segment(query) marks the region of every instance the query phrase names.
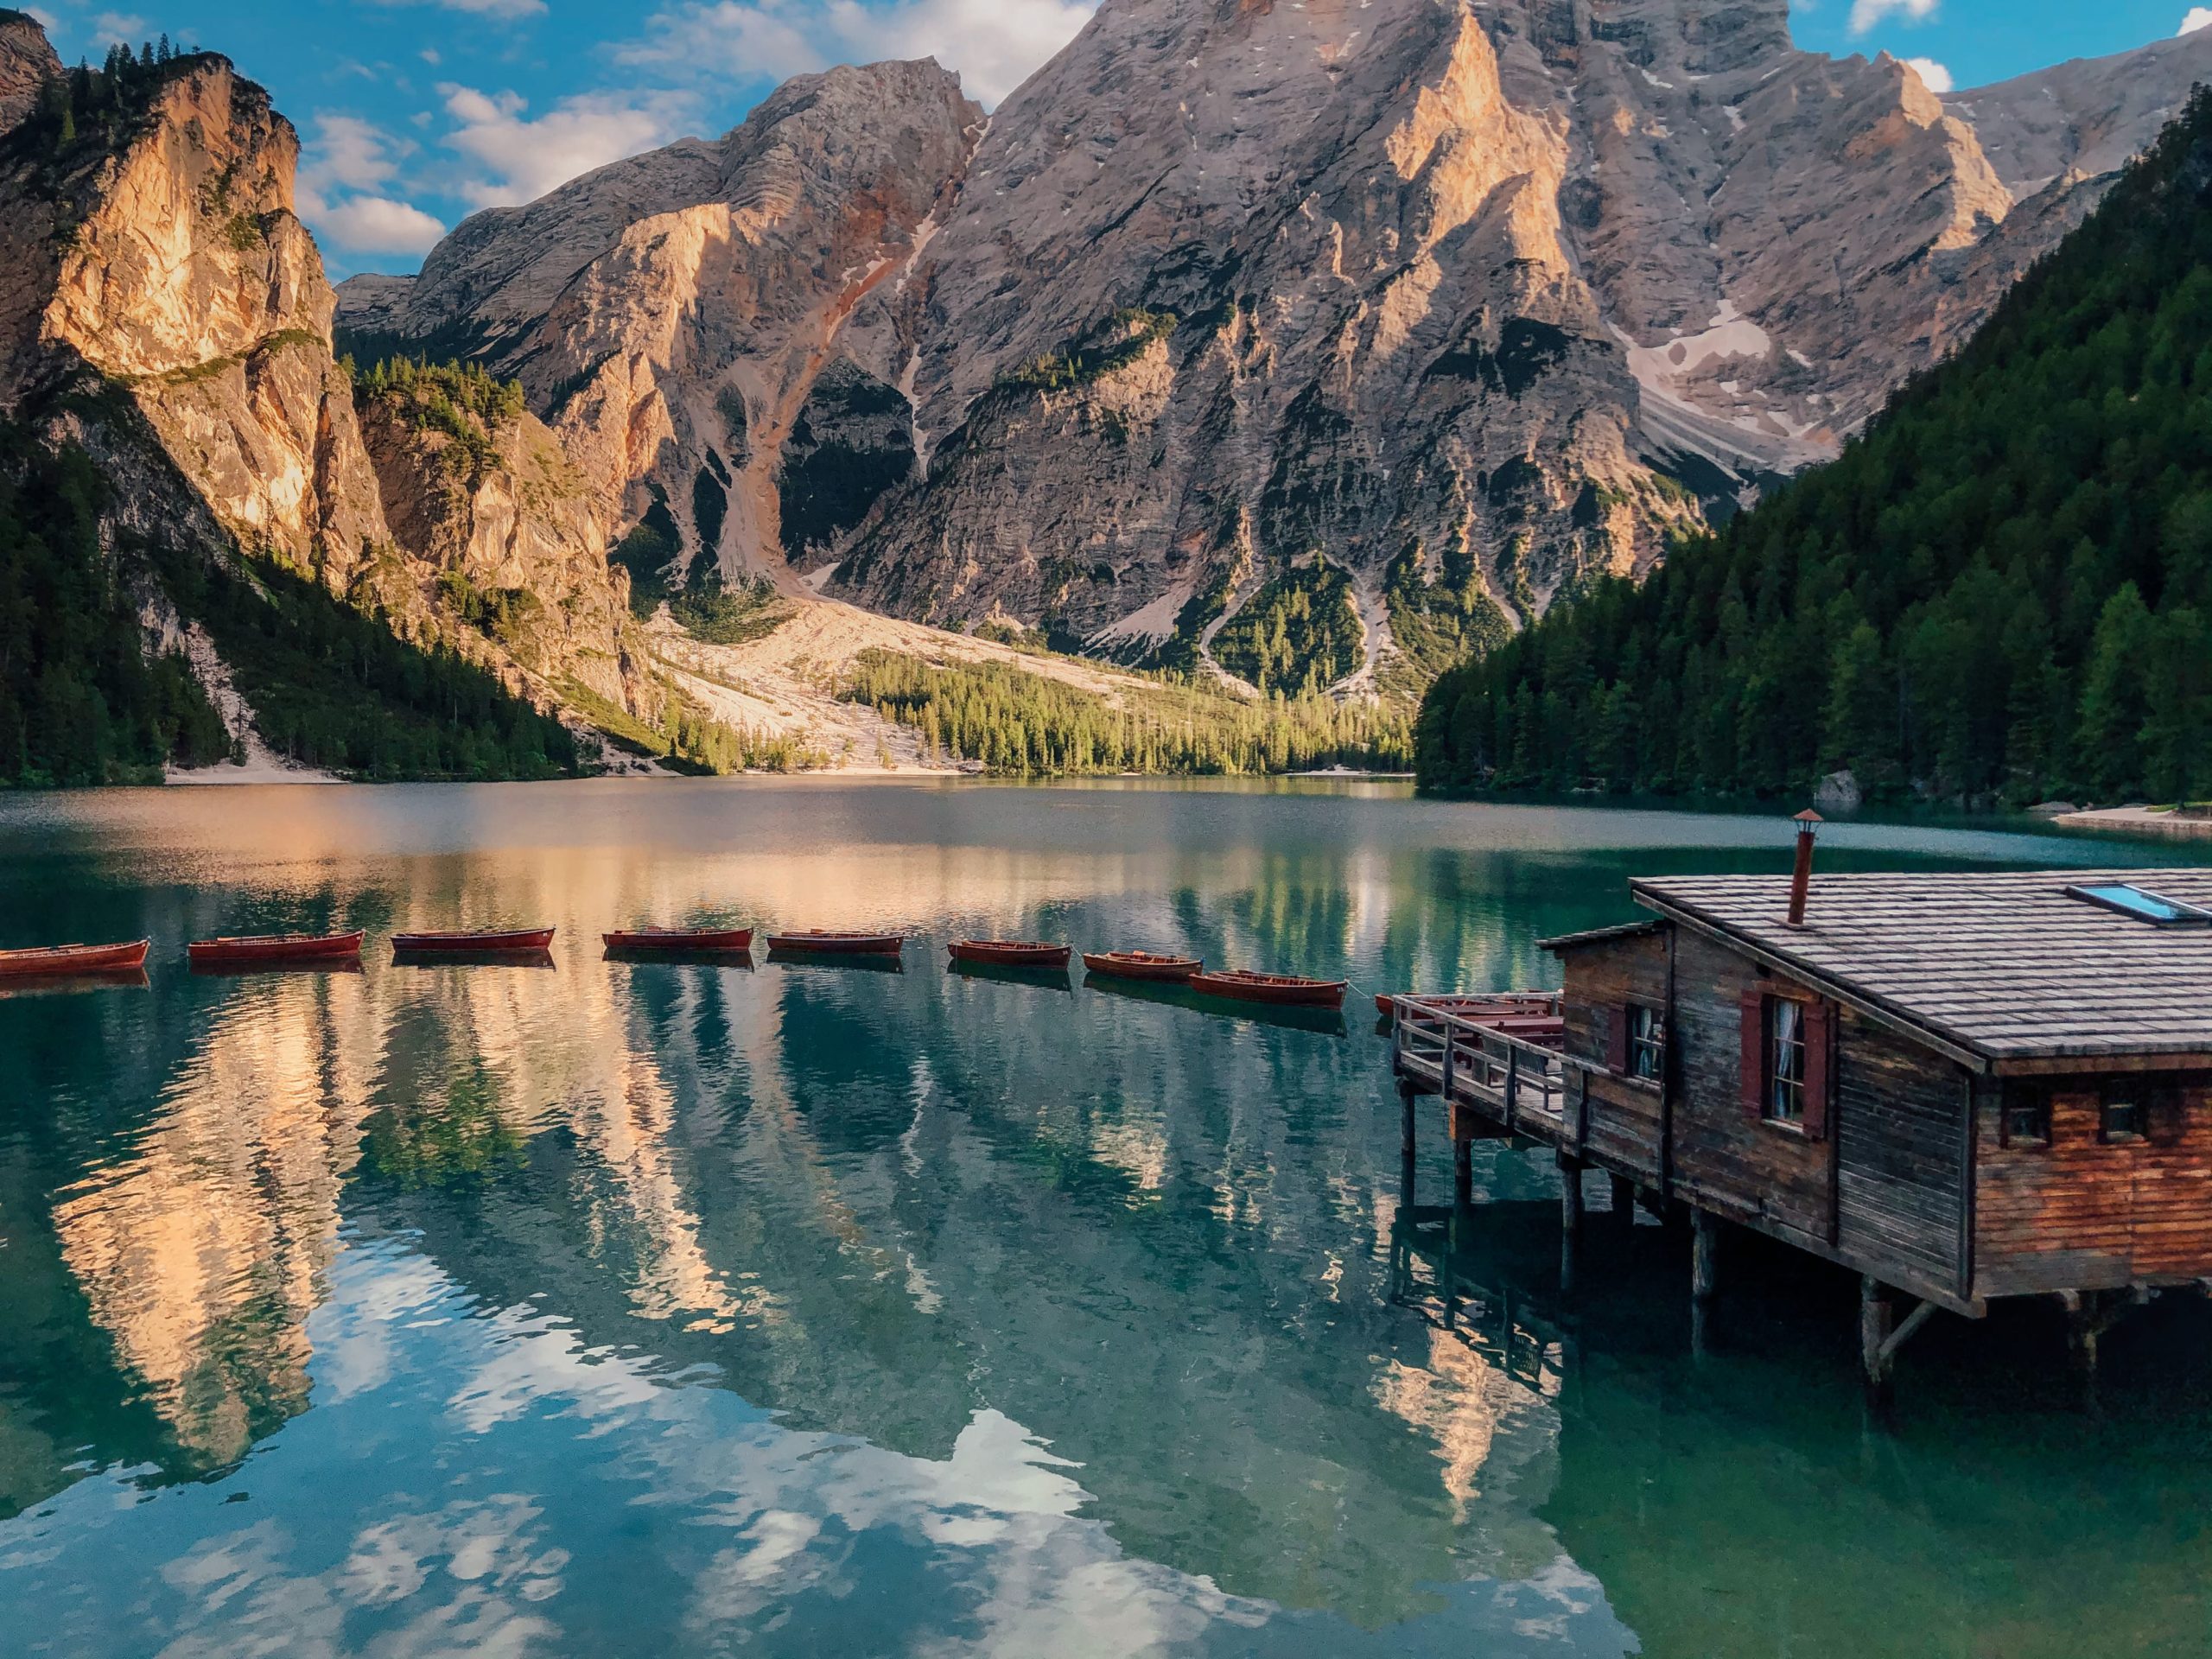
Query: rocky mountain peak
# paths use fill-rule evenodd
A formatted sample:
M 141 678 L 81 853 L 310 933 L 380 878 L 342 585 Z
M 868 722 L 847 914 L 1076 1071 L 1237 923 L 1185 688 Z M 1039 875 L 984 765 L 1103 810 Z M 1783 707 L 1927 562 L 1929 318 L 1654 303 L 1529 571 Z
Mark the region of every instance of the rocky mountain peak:
M 460 228 L 415 283 L 348 286 L 344 323 L 418 342 L 454 341 L 518 373 L 606 503 L 610 531 L 637 525 L 657 560 L 786 572 L 868 605 L 957 627 L 1009 619 L 1070 645 L 1199 667 L 1245 611 L 1297 615 L 1348 581 L 1365 652 L 1347 689 L 1383 684 L 1397 664 L 1514 626 L 1591 572 L 1646 568 L 1675 527 L 1733 510 L 1767 479 L 1827 455 L 1898 384 L 1973 328 L 2024 266 L 2056 243 L 2212 56 L 2212 35 L 2001 92 L 1941 99 L 1904 63 L 1798 52 L 1780 0 L 1107 0 L 1073 42 L 1003 103 L 987 126 L 934 65 L 880 66 L 794 81 L 721 142 L 677 145 Z
M 102 372 L 121 377 L 161 376 L 247 353 L 289 330 L 327 339 L 334 301 L 314 243 L 294 212 L 293 188 L 299 155 L 298 136 L 259 86 L 238 76 L 227 59 L 205 54 L 185 60 L 149 92 L 135 139 L 107 162 L 99 180 L 97 204 L 84 218 L 64 261 L 59 289 L 45 321 L 48 337 L 72 345 Z
M 263 91 L 213 54 L 121 62 L 42 84 L 0 154 L 0 403 L 43 443 L 87 449 L 118 486 L 106 506 L 113 543 L 198 550 L 221 564 L 255 556 L 289 567 L 417 641 L 442 640 L 550 704 L 561 683 L 581 680 L 618 704 L 641 690 L 627 664 L 627 588 L 609 569 L 594 505 L 552 436 L 523 411 L 519 397 L 480 376 L 416 383 L 369 395 L 333 356 L 334 297 L 313 239 L 293 210 L 299 138 Z M 149 616 L 164 609 L 149 588 Z
M 348 285 L 341 323 L 351 338 L 466 351 L 522 380 L 597 494 L 606 530 L 646 524 L 652 566 L 781 564 L 781 454 L 861 301 L 879 290 L 903 293 L 902 272 L 933 231 L 983 130 L 983 114 L 941 66 L 926 60 L 837 67 L 786 84 L 719 142 L 690 141 L 585 175 L 531 206 L 474 216 L 434 253 L 416 282 Z M 851 388 L 862 406 L 893 389 L 864 376 Z

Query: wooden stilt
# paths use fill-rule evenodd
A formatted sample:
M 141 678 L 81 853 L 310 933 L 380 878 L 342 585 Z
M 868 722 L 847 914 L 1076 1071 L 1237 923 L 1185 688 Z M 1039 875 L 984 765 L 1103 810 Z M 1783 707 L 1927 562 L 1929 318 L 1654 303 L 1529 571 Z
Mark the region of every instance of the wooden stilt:
M 1888 1288 L 1869 1275 L 1861 1281 L 1860 1338 L 1863 1378 L 1870 1402 L 1881 1406 L 1888 1402 L 1894 1351 L 1890 1345 L 1895 1323 L 1895 1305 Z
M 1922 1301 L 1901 1319 L 1897 1316 L 1897 1293 L 1870 1276 L 1861 1277 L 1860 1334 L 1863 1376 L 1871 1405 L 1885 1409 L 1890 1402 L 1897 1355 L 1905 1344 L 1936 1312 L 1936 1303 Z
M 1410 1084 L 1401 1083 L 1400 1089 L 1402 1102 L 1402 1154 L 1409 1159 L 1416 1154 L 1416 1108 L 1417 1092 Z
M 1623 1177 L 1612 1176 L 1610 1179 L 1612 1217 L 1616 1224 L 1624 1226 L 1633 1226 L 1637 1204 L 1637 1190 L 1634 1184 Z
M 2116 1322 L 2130 1304 L 2123 1294 L 2092 1291 L 2084 1293 L 2065 1293 L 2061 1299 L 2067 1313 L 2069 1349 L 2073 1369 L 2083 1391 L 2084 1403 L 2095 1406 L 2100 1343 L 2103 1334 Z
M 1454 1174 L 1454 1203 L 1456 1207 L 1464 1208 L 1471 1205 L 1473 1181 L 1471 1161 L 1472 1140 L 1455 1140 L 1453 1147 Z
M 1694 1301 L 1709 1302 L 1717 1292 L 1719 1225 L 1719 1219 L 1701 1208 L 1692 1211 L 1693 1247 L 1692 1268 Z
M 1585 1206 L 1582 1180 L 1583 1166 L 1579 1161 L 1562 1154 L 1557 1160 L 1562 1184 L 1562 1225 L 1564 1232 L 1571 1237 L 1580 1231 L 1583 1221 Z
M 1442 1325 L 1448 1331 L 1456 1325 L 1458 1298 L 1454 1268 L 1460 1247 L 1460 1224 L 1459 1212 L 1455 1211 L 1446 1224 L 1446 1245 L 1438 1268 L 1440 1292 L 1442 1304 Z

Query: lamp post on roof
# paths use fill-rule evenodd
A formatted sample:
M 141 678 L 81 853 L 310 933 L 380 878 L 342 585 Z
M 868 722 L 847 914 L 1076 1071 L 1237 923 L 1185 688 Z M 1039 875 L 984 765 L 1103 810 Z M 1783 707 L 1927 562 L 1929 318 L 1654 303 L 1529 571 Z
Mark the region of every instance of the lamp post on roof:
M 1788 919 L 1790 927 L 1802 927 L 1805 924 L 1817 832 L 1825 821 L 1816 811 L 1808 810 L 1797 815 L 1793 821 L 1797 827 L 1796 857 Z

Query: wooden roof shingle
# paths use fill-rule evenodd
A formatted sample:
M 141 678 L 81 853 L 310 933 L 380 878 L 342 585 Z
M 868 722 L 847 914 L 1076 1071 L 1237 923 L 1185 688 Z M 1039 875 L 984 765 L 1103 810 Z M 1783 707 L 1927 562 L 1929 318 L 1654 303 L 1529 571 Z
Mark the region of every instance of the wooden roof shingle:
M 1788 925 L 1789 878 L 1733 876 L 1636 880 L 1630 886 L 1639 904 L 1744 944 L 1776 963 L 1991 1062 L 2212 1052 L 2212 927 L 2158 927 L 2069 894 L 2069 887 L 2127 883 L 2198 907 L 2212 908 L 2212 870 L 2136 870 L 2116 872 L 2052 871 L 2022 874 L 1815 874 L 1804 926 Z

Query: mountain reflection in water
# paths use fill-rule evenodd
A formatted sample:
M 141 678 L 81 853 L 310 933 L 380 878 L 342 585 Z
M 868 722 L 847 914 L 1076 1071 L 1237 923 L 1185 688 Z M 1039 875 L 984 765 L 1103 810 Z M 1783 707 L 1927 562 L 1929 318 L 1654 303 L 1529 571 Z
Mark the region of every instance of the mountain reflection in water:
M 408 972 L 372 957 L 362 976 L 206 980 L 157 970 L 150 991 L 0 1002 L 0 1587 L 37 1652 L 310 1651 L 793 1652 L 1805 1655 L 2190 1652 L 2204 1643 L 2202 1321 L 2183 1308 L 2113 1342 L 2114 1389 L 2093 1418 L 2033 1379 L 2053 1351 L 2024 1324 L 1940 1339 L 1908 1379 L 1900 1433 L 1869 1434 L 1857 1408 L 1847 1287 L 1754 1261 L 1701 1355 L 1691 1346 L 1680 1241 L 1593 1214 L 1572 1290 L 1561 1284 L 1555 1175 L 1531 1154 L 1479 1148 L 1477 1210 L 1452 1217 L 1446 1152 L 1432 1126 L 1408 1208 L 1382 1045 L 1192 1004 L 944 972 L 943 941 L 967 933 L 1159 949 L 1390 988 L 1547 983 L 1539 937 L 1622 918 L 1629 871 L 1780 866 L 1786 837 L 1759 821 L 1415 804 L 1383 791 L 746 786 L 255 792 L 253 814 L 189 797 L 113 796 L 0 810 L 0 938 L 153 934 L 158 941 L 276 926 L 461 927 L 542 916 L 563 925 L 553 972 Z M 712 915 L 796 925 L 907 929 L 920 940 L 903 976 L 601 961 L 604 927 Z M 2126 857 L 2126 848 L 1862 827 L 1823 856 L 1884 863 Z

